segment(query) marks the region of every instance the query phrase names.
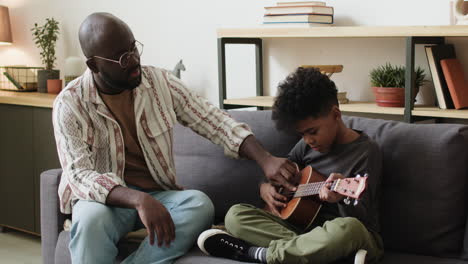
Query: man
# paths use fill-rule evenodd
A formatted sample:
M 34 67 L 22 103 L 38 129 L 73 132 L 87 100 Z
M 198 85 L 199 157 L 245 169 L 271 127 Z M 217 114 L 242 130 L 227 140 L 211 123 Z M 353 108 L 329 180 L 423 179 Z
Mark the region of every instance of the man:
M 173 138 L 172 133 L 174 122 L 179 122 L 224 148 L 226 155 L 236 158 L 243 157 L 257 161 L 269 179 L 290 189 L 295 188 L 286 181 L 296 172 L 293 164 L 285 159 L 274 157 L 262 148 L 246 125 L 235 121 L 226 114 L 191 92 L 176 78 L 164 70 L 139 65 L 143 45 L 135 39 L 130 28 L 122 21 L 109 13 L 95 13 L 86 18 L 79 29 L 79 38 L 82 50 L 87 59 L 88 70 L 64 89 L 54 102 L 53 115 L 54 131 L 63 172 L 59 188 L 60 206 L 63 213 L 72 214 L 70 250 L 73 263 L 113 263 L 117 253 L 116 243 L 127 233 L 140 228 L 146 228 L 148 236 L 141 244 L 137 251 L 125 259 L 124 263 L 170 263 L 190 249 L 199 233 L 210 226 L 213 216 L 213 205 L 206 195 L 196 190 L 183 190 L 177 184 L 172 149 Z
M 282 219 L 279 213 L 282 208 L 286 207 L 287 195 L 281 192 L 271 183 L 263 183 L 260 187 L 260 194 L 270 212 L 245 204 L 233 205 L 225 217 L 226 228 L 229 233 L 219 230 L 208 230 L 201 234 L 198 240 L 199 247 L 207 254 L 244 261 L 266 263 L 330 263 L 343 258 L 356 257 L 362 264 L 367 252 L 367 262 L 372 263 L 378 262 L 383 254 L 383 243 L 381 238 L 378 217 L 380 179 L 381 175 L 381 154 L 378 146 L 365 133 L 348 128 L 343 122 L 338 105 L 336 88 L 334 83 L 316 69 L 310 68 L 299 68 L 279 85 L 279 92 L 273 107 L 273 117 L 278 128 L 295 131 L 303 137 L 290 152 L 289 159 L 301 168 L 310 165 L 317 171 L 326 176 L 328 182 L 358 174 L 369 173 L 368 186 L 361 200 L 356 206 L 348 206 L 343 202 L 344 196 L 330 190 L 330 184 L 323 186 L 319 192 L 319 197 L 323 204 L 311 227 L 305 230 Z

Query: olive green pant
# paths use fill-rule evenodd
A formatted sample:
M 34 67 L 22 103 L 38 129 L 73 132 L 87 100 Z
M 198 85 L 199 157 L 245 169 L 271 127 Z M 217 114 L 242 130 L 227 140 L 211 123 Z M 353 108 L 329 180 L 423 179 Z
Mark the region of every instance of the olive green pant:
M 250 243 L 256 246 L 267 247 L 267 263 L 312 263 L 316 264 L 325 263 L 329 263 L 346 258 L 352 258 L 357 250 L 362 249 L 367 250 L 367 263 L 377 263 L 383 255 L 383 242 L 379 235 L 368 231 L 366 227 L 356 218 L 348 217 L 340 217 L 327 221 L 323 221 L 317 218 L 314 222 L 314 226 L 310 231 L 302 232 L 282 219 L 263 210 L 247 204 L 239 204 L 231 207 L 225 218 L 225 224 L 227 231 L 233 235 Z

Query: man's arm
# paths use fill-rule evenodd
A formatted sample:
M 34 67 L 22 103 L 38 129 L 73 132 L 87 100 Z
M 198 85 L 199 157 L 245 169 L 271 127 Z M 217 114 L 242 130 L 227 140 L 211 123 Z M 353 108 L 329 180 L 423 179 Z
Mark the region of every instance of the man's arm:
M 117 185 L 125 185 L 124 181 L 115 174 L 110 172 L 100 173 L 96 171 L 94 158 L 93 147 L 90 143 L 86 141 L 85 128 L 88 127 L 86 116 L 77 116 L 77 113 L 85 112 L 80 106 L 68 98 L 73 95 L 64 94 L 68 97 L 63 96 L 59 96 L 54 103 L 53 112 L 53 124 L 58 154 L 62 169 L 62 181 L 66 180 L 69 187 L 75 196 L 82 200 L 89 200 L 104 203 L 109 192 Z
M 182 124 L 189 127 L 197 133 L 208 139 L 214 143 L 222 146 L 226 155 L 235 158 L 242 157 L 255 160 L 263 170 L 266 176 L 272 183 L 286 187 L 288 189 L 293 190 L 294 186 L 287 182 L 295 175 L 296 169 L 295 165 L 287 159 L 273 156 L 261 146 L 255 138 L 247 125 L 242 123 L 237 122 L 224 112 L 211 104 L 188 89 L 176 78 L 169 74 L 165 77 L 170 90 L 174 106 L 178 121 Z
M 155 70 L 154 74 L 158 77 L 164 79 L 169 89 L 170 96 L 172 100 L 173 108 L 178 122 L 184 126 L 188 127 L 193 131 L 201 136 L 222 147 L 226 156 L 233 158 L 239 158 L 239 148 L 245 138 L 253 133 L 246 124 L 234 120 L 225 112 L 211 104 L 205 99 L 199 96 L 194 92 L 190 90 L 178 79 L 171 74 L 167 73 L 161 73 Z

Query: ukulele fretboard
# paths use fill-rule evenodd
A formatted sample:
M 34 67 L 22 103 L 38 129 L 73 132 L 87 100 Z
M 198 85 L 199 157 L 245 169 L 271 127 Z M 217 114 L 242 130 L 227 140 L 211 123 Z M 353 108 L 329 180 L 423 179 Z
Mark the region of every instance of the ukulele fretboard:
M 322 182 L 317 182 L 299 185 L 297 190 L 294 195 L 293 198 L 303 197 L 306 196 L 317 195 L 322 187 L 327 184 L 331 184 L 330 189 L 334 191 L 335 185 L 336 187 L 337 180 L 330 182 L 329 183 L 324 181 Z

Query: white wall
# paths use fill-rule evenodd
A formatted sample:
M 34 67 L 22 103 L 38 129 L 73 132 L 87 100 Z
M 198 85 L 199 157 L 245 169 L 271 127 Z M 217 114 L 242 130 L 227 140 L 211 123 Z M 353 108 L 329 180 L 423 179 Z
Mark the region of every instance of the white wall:
M 81 55 L 77 35 L 78 28 L 83 19 L 92 12 L 101 11 L 111 12 L 128 23 L 133 30 L 135 37 L 145 45 L 142 63 L 171 69 L 181 57 L 188 70 L 182 73 L 182 78 L 190 87 L 217 105 L 218 102 L 217 53 L 217 42 L 216 29 L 220 27 L 246 27 L 261 24 L 264 6 L 271 5 L 276 1 L 230 0 L 207 0 L 201 1 L 179 0 L 81 0 L 77 1 L 61 0 L 0 0 L 0 4 L 9 6 L 13 33 L 14 45 L 0 48 L 1 65 L 22 64 L 30 66 L 40 65 L 39 50 L 34 46 L 30 30 L 35 22 L 42 24 L 47 17 L 53 17 L 60 22 L 61 32 L 58 48 L 58 68 L 63 69 L 65 57 Z M 275 95 L 278 82 L 297 66 L 303 64 L 344 64 L 344 72 L 333 76 L 340 90 L 347 91 L 351 100 L 373 100 L 369 87 L 368 72 L 373 67 L 388 62 L 404 64 L 404 39 L 266 39 L 264 52 L 265 64 L 265 94 Z M 449 25 L 449 0 L 358 0 L 335 0 L 326 3 L 335 7 L 335 25 Z M 254 51 L 252 47 L 234 46 L 228 48 L 228 96 L 233 97 L 250 96 L 254 94 L 254 76 L 253 67 Z M 447 41 L 459 43 L 456 47 L 458 56 L 462 58 L 462 62 L 468 67 L 467 40 L 460 38 Z M 416 62 L 427 69 L 424 52 L 419 47 Z M 432 94 L 430 89 L 425 88 L 422 93 Z

